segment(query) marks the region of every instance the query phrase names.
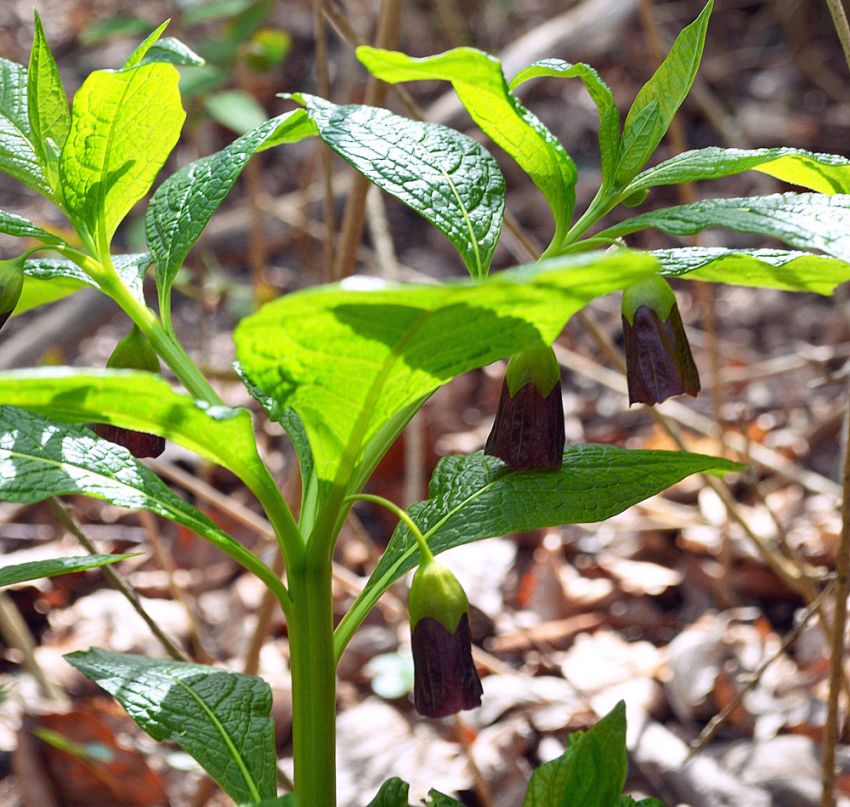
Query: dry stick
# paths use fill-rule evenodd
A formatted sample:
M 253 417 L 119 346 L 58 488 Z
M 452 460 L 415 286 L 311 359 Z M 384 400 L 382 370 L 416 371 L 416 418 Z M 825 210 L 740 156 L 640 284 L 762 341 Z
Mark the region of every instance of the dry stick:
M 354 268 L 359 244 L 361 240 L 365 216 L 365 201 L 369 186 L 369 179 L 356 172 L 352 178 L 352 183 L 342 223 L 339 252 L 334 267 L 334 279 L 339 279 L 350 275 Z M 393 48 L 397 40 L 401 14 L 401 0 L 382 0 L 379 14 L 375 39 L 375 46 L 381 48 Z M 387 85 L 370 75 L 366 87 L 365 104 L 379 107 L 385 100 Z
M 845 627 L 847 619 L 847 601 L 850 590 L 850 440 L 847 435 L 850 424 L 850 397 L 848 397 L 848 406 L 844 432 L 844 454 L 842 472 L 843 496 L 841 506 L 842 527 L 836 558 L 835 611 L 831 645 L 831 660 L 827 718 L 822 745 L 822 782 L 821 807 L 830 807 L 834 804 L 835 762 L 835 747 L 837 742 L 839 715 L 839 699 L 841 683 L 844 679 L 844 665 Z
M 102 571 L 110 585 L 121 593 L 145 623 L 170 657 L 177 661 L 190 661 L 186 654 L 167 636 L 145 610 L 135 592 L 110 566 L 103 566 Z M 85 534 L 82 528 L 68 508 L 56 498 L 50 498 L 49 503 L 54 516 L 83 546 L 86 550 L 93 554 L 98 552 L 97 548 Z
M 323 215 L 326 232 L 326 236 L 323 242 L 323 269 L 325 278 L 329 280 L 333 278 L 334 240 L 336 225 L 335 218 L 331 153 L 323 144 L 319 144 L 319 156 L 322 176 L 323 192 Z M 330 99 L 330 79 L 328 63 L 327 33 L 321 0 L 312 0 L 313 24 L 316 47 L 316 61 L 320 94 L 326 98 Z
M 820 609 L 827 596 L 832 593 L 835 584 L 832 582 L 822 590 L 815 600 L 807 606 L 798 623 L 786 636 L 775 653 L 761 663 L 756 670 L 747 677 L 746 684 L 726 706 L 721 712 L 713 717 L 691 744 L 687 758 L 690 758 L 703 749 L 714 737 L 732 713 L 742 702 L 747 693 L 756 686 L 764 673 L 788 648 L 796 639 L 816 611 Z
M 827 0 L 827 5 L 832 16 L 835 29 L 841 43 L 842 49 L 844 53 L 845 60 L 850 68 L 850 25 L 848 25 L 848 20 L 840 0 Z

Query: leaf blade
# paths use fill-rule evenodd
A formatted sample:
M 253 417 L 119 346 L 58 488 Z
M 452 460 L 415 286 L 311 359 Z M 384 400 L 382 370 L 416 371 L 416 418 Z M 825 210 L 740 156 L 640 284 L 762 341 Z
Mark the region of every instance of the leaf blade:
M 0 588 L 31 580 L 75 573 L 115 563 L 134 556 L 133 553 L 116 555 L 100 554 L 93 554 L 85 556 L 54 558 L 17 564 L 0 568 Z

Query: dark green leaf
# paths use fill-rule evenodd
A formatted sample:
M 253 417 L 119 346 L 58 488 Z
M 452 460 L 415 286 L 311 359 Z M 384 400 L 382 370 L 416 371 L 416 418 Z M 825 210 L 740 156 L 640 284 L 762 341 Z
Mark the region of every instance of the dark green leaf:
M 463 804 L 455 799 L 444 794 L 436 790 L 432 789 L 429 793 L 429 800 L 426 804 L 426 807 L 463 807 Z
M 819 250 L 842 260 L 850 260 L 850 195 L 838 194 L 832 196 L 810 193 L 786 193 L 767 196 L 703 200 L 695 203 L 650 212 L 636 216 L 596 234 L 597 237 L 616 238 L 648 228 L 655 228 L 672 235 L 681 236 L 692 235 L 706 228 L 719 227 L 778 239 L 796 248 L 804 250 Z
M 380 188 L 399 199 L 425 218 L 445 235 L 459 251 L 470 274 L 477 279 L 486 276 L 501 231 L 504 209 L 504 180 L 496 162 L 480 144 L 465 135 L 443 126 L 409 120 L 383 109 L 359 105 L 339 106 L 315 96 L 300 94 L 292 97 L 305 106 L 321 137 L 327 145 Z
M 554 216 L 556 226 L 555 243 L 568 231 L 575 201 L 576 166 L 554 135 L 510 92 L 499 60 L 475 48 L 463 47 L 425 58 L 414 58 L 400 52 L 361 46 L 356 51 L 358 58 L 372 74 L 385 81 L 395 83 L 414 80 L 435 79 L 450 81 L 459 99 L 480 129 L 512 157 L 529 176 L 544 196 Z
M 158 741 L 171 740 L 196 759 L 230 796 L 239 801 L 255 802 L 276 797 L 275 774 L 276 761 L 273 724 L 269 716 L 272 703 L 271 691 L 265 682 L 258 678 L 205 666 L 92 649 L 65 655 L 65 659 L 84 675 L 114 696 L 138 725 Z
M 409 785 L 401 779 L 395 777 L 386 781 L 381 787 L 373 800 L 368 803 L 367 807 L 410 807 L 408 800 Z
M 89 569 L 107 565 L 135 556 L 131 554 L 108 555 L 100 554 L 92 554 L 85 556 L 54 558 L 46 560 L 27 562 L 0 568 L 0 587 L 11 585 L 26 581 L 80 572 Z
M 66 243 L 59 237 L 51 234 L 32 222 L 16 214 L 0 211 L 0 233 L 11 235 L 16 237 L 37 239 L 46 244 L 60 245 Z M 0 141 L 2 138 L 2 122 L 0 122 Z

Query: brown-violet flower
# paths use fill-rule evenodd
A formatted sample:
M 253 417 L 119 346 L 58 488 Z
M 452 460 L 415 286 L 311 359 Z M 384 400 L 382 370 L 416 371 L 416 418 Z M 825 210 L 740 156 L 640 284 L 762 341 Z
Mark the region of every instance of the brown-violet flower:
M 484 449 L 485 453 L 500 458 L 514 470 L 541 469 L 556 469 L 561 467 L 565 440 L 564 417 L 559 368 L 551 346 L 520 352 L 511 357 L 506 370 L 496 417 Z
M 676 395 L 687 394 L 695 397 L 701 389 L 698 372 L 692 356 L 674 294 L 666 281 L 657 275 L 625 289 L 621 308 L 630 403 L 656 404 Z
M 479 706 L 481 702 L 482 686 L 473 661 L 469 624 L 469 604 L 463 589 L 452 572 L 431 557 L 422 562 L 414 576 L 409 595 L 409 608 L 414 666 L 414 704 L 418 712 L 426 717 L 439 718 Z

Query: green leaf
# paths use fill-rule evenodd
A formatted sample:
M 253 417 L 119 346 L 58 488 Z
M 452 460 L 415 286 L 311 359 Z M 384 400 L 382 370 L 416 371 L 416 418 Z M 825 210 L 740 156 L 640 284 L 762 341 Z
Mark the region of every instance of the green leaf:
M 79 281 L 61 277 L 48 280 L 43 280 L 39 278 L 25 276 L 22 294 L 12 314 L 13 317 L 18 316 L 32 309 L 58 301 L 72 295 L 87 285 Z
M 462 803 L 434 789 L 429 791 L 429 800 L 426 804 L 426 807 L 463 807 Z
M 726 283 L 743 286 L 779 289 L 785 291 L 811 292 L 827 296 L 832 295 L 836 287 L 850 279 L 850 263 L 838 259 L 810 253 L 767 249 L 741 250 L 722 248 L 686 247 L 677 249 L 659 250 L 651 252 L 660 262 L 662 275 L 711 282 Z
M 299 415 L 308 437 L 323 497 L 329 484 L 341 489 L 359 485 L 425 397 L 456 376 L 523 349 L 552 344 L 568 318 L 595 297 L 623 287 L 653 273 L 657 265 L 650 256 L 624 251 L 610 254 L 589 254 L 559 258 L 504 272 L 483 282 L 455 281 L 436 286 L 400 286 L 374 291 L 356 291 L 334 286 L 298 292 L 272 302 L 242 321 L 235 332 L 238 360 L 257 388 L 282 410 L 291 408 Z
M 0 588 L 26 581 L 80 572 L 89 569 L 107 565 L 135 556 L 131 553 L 117 555 L 93 554 L 85 556 L 56 558 L 17 564 L 0 568 Z
M 183 67 L 202 67 L 206 61 L 184 43 L 173 37 L 166 37 L 159 40 L 151 46 L 141 60 L 139 64 L 146 64 L 156 62 L 167 63 Z
M 89 235 L 99 252 L 106 253 L 116 228 L 137 201 L 146 194 L 178 139 L 185 118 L 177 85 L 179 74 L 171 64 L 153 63 L 118 71 L 98 71 L 91 74 L 74 97 L 71 129 L 61 156 L 60 173 L 64 198 L 69 215 Z
M 33 144 L 28 109 L 27 71 L 23 66 L 0 57 L 0 172 L 7 174 L 32 189 L 52 200 L 54 196 Z
M 264 799 L 258 802 L 245 802 L 240 804 L 239 807 L 297 807 L 298 803 L 294 794 L 290 793 L 283 796 L 272 799 Z
M 617 803 L 616 807 L 666 807 L 660 800 L 651 797 L 636 801 L 631 796 L 622 795 Z
M 706 228 L 719 227 L 778 239 L 794 247 L 804 250 L 819 250 L 842 260 L 850 260 L 850 195 L 838 194 L 831 196 L 809 193 L 786 193 L 767 196 L 702 200 L 691 204 L 658 210 L 639 215 L 597 233 L 595 237 L 616 238 L 648 228 L 655 228 L 672 235 L 681 236 L 692 235 Z
M 151 49 L 159 40 L 162 34 L 170 23 L 170 18 L 162 23 L 142 41 L 124 63 L 123 67 L 128 68 L 138 66 Z
M 183 525 L 209 541 L 273 587 L 278 578 L 247 550 L 220 530 L 212 521 L 169 490 L 158 477 L 123 448 L 101 439 L 84 427 L 56 423 L 32 412 L 3 404 L 0 408 L 0 500 L 25 504 L 39 502 L 53 496 L 80 494 L 105 500 L 119 507 L 148 510 Z
M 62 278 L 97 288 L 96 284 L 89 275 L 73 262 L 65 259 L 30 258 L 25 261 L 24 272 L 26 277 L 43 281 L 52 281 Z M 149 253 L 133 253 L 123 255 L 113 256 L 113 265 L 124 284 L 139 301 L 144 302 L 143 289 L 144 276 L 151 262 Z
M 154 659 L 141 656 L 92 649 L 65 655 L 65 659 L 80 672 L 115 697 L 135 722 L 157 741 L 171 740 L 196 759 L 212 778 L 235 800 L 252 803 L 276 797 L 274 728 L 270 715 L 272 697 L 270 687 L 260 678 L 217 669 L 209 666 Z
M 587 732 L 578 732 L 570 737 L 570 745 L 562 756 L 539 767 L 533 774 L 522 807 L 611 807 L 619 801 L 626 778 L 628 769 L 626 738 L 625 705 L 621 700 L 609 714 L 602 718 Z
M 161 378 L 149 373 L 120 370 L 82 370 L 60 367 L 0 372 L 0 401 L 49 416 L 56 421 L 78 423 L 98 422 L 160 435 L 230 470 L 239 477 L 256 493 L 274 485 L 257 452 L 251 416 L 247 410 L 224 407 L 201 407 L 189 397 L 175 391 Z
M 26 218 L 0 210 L 0 232 L 11 236 L 36 239 L 46 244 L 60 245 L 65 243 L 63 239 L 48 232 Z
M 185 166 L 162 183 L 153 196 L 146 212 L 145 223 L 147 242 L 156 266 L 156 280 L 161 310 L 166 318 L 170 309 L 170 295 L 175 276 L 191 248 L 215 212 L 230 192 L 250 157 L 270 138 L 279 136 L 279 131 L 291 125 L 292 112 L 266 121 L 254 130 L 234 141 L 224 149 Z
M 656 494 L 694 473 L 725 473 L 740 470 L 742 466 L 728 460 L 686 452 L 630 450 L 608 445 L 577 445 L 566 449 L 560 471 L 512 471 L 499 459 L 480 453 L 449 456 L 439 462 L 429 486 L 429 498 L 410 506 L 409 514 L 420 529 L 434 554 L 471 542 L 520 531 L 570 524 L 603 521 Z M 409 528 L 400 524 L 361 594 L 343 621 L 347 624 L 344 632 L 350 632 L 350 622 L 359 622 L 386 589 L 419 562 L 419 553 Z
M 249 132 L 264 123 L 267 116 L 264 108 L 255 97 L 248 93 L 240 90 L 227 90 L 215 94 L 208 97 L 205 102 L 206 109 L 212 119 L 222 125 L 241 135 Z
M 801 149 L 781 148 L 746 150 L 710 147 L 684 152 L 642 172 L 630 183 L 622 195 L 627 195 L 659 186 L 715 179 L 740 173 L 747 170 L 756 170 L 770 175 L 790 184 L 794 184 L 823 194 L 850 193 L 850 160 L 836 155 L 809 152 Z
M 667 131 L 679 107 L 688 93 L 695 77 L 702 55 L 708 23 L 713 6 L 713 0 L 709 0 L 696 20 L 681 31 L 664 61 L 655 73 L 638 93 L 630 109 L 625 121 L 616 176 L 617 185 L 627 185 L 653 153 Z
M 620 133 L 620 115 L 610 88 L 601 78 L 594 68 L 584 63 L 573 64 L 559 59 L 550 58 L 538 61 L 521 70 L 511 81 L 509 86 L 512 91 L 526 81 L 538 77 L 557 77 L 566 78 L 575 77 L 580 79 L 597 107 L 599 115 L 599 146 L 602 178 L 605 184 L 613 183 L 619 149 Z
M 373 800 L 368 803 L 367 807 L 410 807 L 408 799 L 409 787 L 408 783 L 396 777 L 394 777 L 384 782 Z
M 80 42 L 86 47 L 103 43 L 115 38 L 135 38 L 145 35 L 149 30 L 150 26 L 148 22 L 137 17 L 126 15 L 117 15 L 95 21 L 80 32 Z
M 372 182 L 413 209 L 446 235 L 459 252 L 474 279 L 486 276 L 500 234 L 504 211 L 504 180 L 496 162 L 482 146 L 467 136 L 444 126 L 413 121 L 379 108 L 359 105 L 339 106 L 315 96 L 299 94 L 291 96 L 306 108 L 324 142 Z
M 575 201 L 576 166 L 557 139 L 510 91 L 498 59 L 478 49 L 463 47 L 425 58 L 413 58 L 403 53 L 362 46 L 356 50 L 357 57 L 372 74 L 385 81 L 392 83 L 415 80 L 434 79 L 449 81 L 469 114 L 483 132 L 512 157 L 529 176 L 544 196 L 554 216 L 556 227 L 555 242 L 568 231 Z
M 58 174 L 57 170 L 59 155 L 65 143 L 70 127 L 70 113 L 68 101 L 54 57 L 47 42 L 39 15 L 36 10 L 34 14 L 35 32 L 28 72 L 28 113 L 31 130 L 31 139 L 41 164 L 45 171 L 54 190 L 58 190 Z

